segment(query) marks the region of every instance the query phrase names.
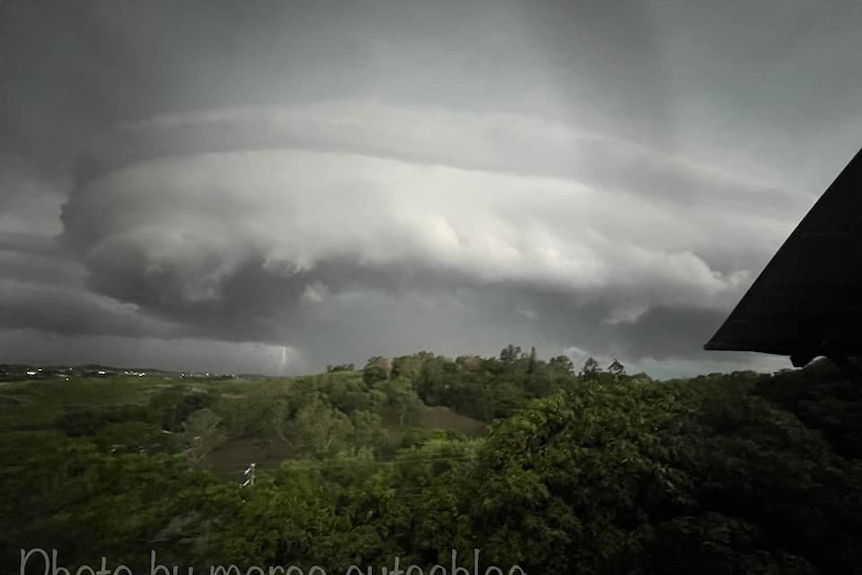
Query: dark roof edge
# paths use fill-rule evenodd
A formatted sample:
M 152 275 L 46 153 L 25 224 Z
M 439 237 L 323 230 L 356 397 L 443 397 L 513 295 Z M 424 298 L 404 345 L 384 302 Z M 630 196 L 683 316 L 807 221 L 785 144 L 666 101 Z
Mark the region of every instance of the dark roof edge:
M 713 336 L 702 348 L 707 351 L 743 351 L 762 352 L 756 349 L 735 348 L 721 342 L 717 338 L 733 319 L 737 312 L 765 280 L 763 278 L 775 264 L 786 253 L 787 247 L 803 234 L 801 230 L 806 222 L 822 207 L 849 176 L 851 172 L 858 170 L 862 171 L 862 148 L 853 157 L 797 225 L 770 260 Z

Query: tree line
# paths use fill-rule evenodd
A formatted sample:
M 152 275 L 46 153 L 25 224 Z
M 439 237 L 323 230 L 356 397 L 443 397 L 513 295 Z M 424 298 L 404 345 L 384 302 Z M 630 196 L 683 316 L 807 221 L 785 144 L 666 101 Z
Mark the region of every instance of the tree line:
M 497 357 L 444 357 L 426 352 L 395 358 L 372 357 L 361 369 L 338 365 L 321 374 L 245 385 L 219 382 L 197 387 L 181 381 L 148 392 L 143 400 L 77 403 L 72 399 L 44 426 L 12 423 L 14 411 L 37 391 L 6 391 L 0 438 L 0 541 L 4 542 L 0 571 L 18 573 L 19 549 L 55 548 L 69 570 L 107 556 L 145 573 L 154 549 L 162 562 L 208 571 L 209 565 L 270 565 L 323 566 L 328 573 L 343 572 L 351 565 L 391 566 L 394 557 L 419 566 L 447 565 L 452 548 L 465 558 L 480 548 L 483 564 L 518 565 L 528 574 L 852 573 L 862 564 L 862 466 L 862 394 L 827 363 L 771 374 L 739 372 L 668 381 L 628 373 L 618 361 L 604 368 L 591 359 L 577 372 L 568 357 L 543 358 L 509 345 Z M 204 464 L 243 442 L 282 447 L 289 455 L 272 467 L 260 469 L 250 487 Z M 434 405 L 483 423 L 481 434 L 418 425 Z

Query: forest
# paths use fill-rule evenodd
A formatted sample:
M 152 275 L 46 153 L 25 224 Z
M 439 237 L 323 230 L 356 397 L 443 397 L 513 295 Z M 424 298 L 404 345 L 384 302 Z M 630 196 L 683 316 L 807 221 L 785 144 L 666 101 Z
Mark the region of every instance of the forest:
M 662 381 L 589 359 L 578 371 L 565 355 L 547 360 L 509 344 L 497 357 L 445 357 L 426 352 L 389 359 L 373 356 L 364 366 L 334 365 L 318 375 L 258 380 L 185 380 L 162 377 L 88 377 L 0 383 L 0 573 L 49 573 L 44 557 L 56 551 L 54 566 L 74 573 L 150 573 L 154 556 L 165 569 L 152 574 L 221 573 L 228 575 L 287 573 L 453 573 L 453 549 L 462 575 L 487 573 L 572 574 L 841 574 L 859 572 L 862 561 L 862 392 L 825 360 L 771 374 L 738 372 Z

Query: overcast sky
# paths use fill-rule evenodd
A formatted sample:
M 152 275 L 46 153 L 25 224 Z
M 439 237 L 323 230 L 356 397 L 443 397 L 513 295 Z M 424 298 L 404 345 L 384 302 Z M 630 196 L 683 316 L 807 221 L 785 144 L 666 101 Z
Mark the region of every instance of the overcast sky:
M 87 1 L 4 0 L 0 10 L 0 362 L 86 363 L 208 371 L 284 374 L 317 371 L 326 365 L 427 350 L 449 355 L 498 353 L 507 343 L 538 348 L 540 355 L 611 358 L 660 378 L 750 368 L 769 371 L 790 366 L 785 358 L 701 351 L 706 342 L 805 213 L 862 144 L 862 2 L 848 1 L 532 0 L 315 0 Z

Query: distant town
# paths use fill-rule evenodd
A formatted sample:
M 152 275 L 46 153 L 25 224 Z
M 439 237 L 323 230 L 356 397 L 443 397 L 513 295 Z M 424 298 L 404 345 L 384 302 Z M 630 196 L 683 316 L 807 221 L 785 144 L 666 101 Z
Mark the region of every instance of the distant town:
M 0 364 L 0 381 L 15 381 L 25 379 L 48 379 L 52 380 L 88 377 L 154 377 L 174 379 L 179 378 L 190 378 L 214 380 L 251 379 L 262 379 L 268 377 L 257 374 L 221 374 L 206 372 L 178 372 L 147 368 L 130 369 L 91 364 L 76 366 L 38 366 L 23 364 Z

